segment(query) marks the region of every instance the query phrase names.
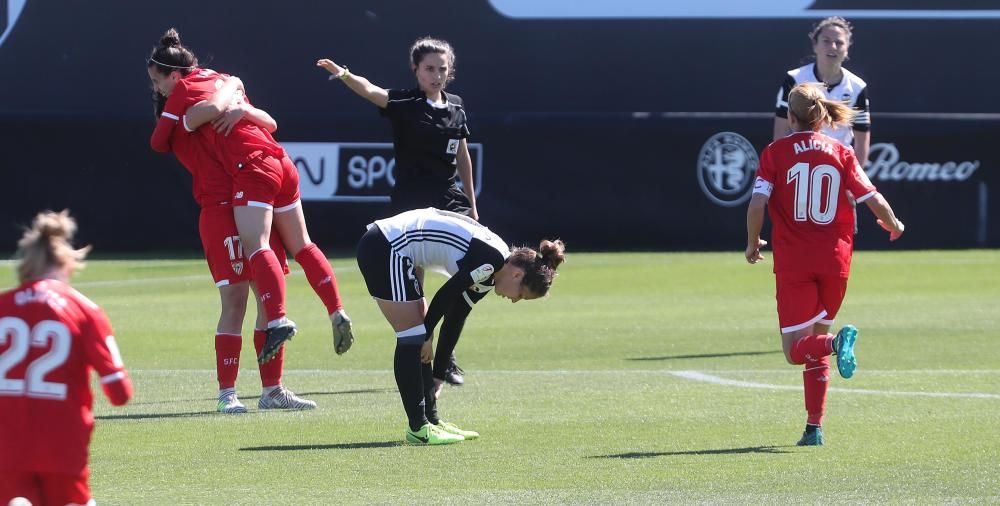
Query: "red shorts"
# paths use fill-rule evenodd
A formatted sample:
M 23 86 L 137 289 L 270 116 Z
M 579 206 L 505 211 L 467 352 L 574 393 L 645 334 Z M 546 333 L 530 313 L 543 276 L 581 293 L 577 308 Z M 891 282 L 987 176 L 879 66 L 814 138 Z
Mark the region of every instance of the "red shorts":
M 233 206 L 250 206 L 272 208 L 276 212 L 281 212 L 293 209 L 298 205 L 300 199 L 298 170 L 289 157 L 285 156 L 280 158 L 262 154 L 254 156 L 242 163 L 233 180 Z
M 807 328 L 815 323 L 832 324 L 841 306 L 847 290 L 848 278 L 837 274 L 821 274 L 805 272 L 778 272 L 776 276 L 776 296 L 779 325 L 783 334 Z
M 74 504 L 84 505 L 93 504 L 88 483 L 89 472 L 86 468 L 80 475 L 74 475 L 50 473 L 43 473 L 31 471 L 11 471 L 5 470 L 0 473 L 0 504 L 7 505 L 14 497 L 22 497 L 28 499 L 33 505 L 45 505 L 49 504 L 60 505 Z
M 228 206 L 202 207 L 199 219 L 199 231 L 207 263 L 214 281 L 218 287 L 252 280 L 249 263 L 245 258 L 233 216 L 233 209 Z M 290 272 L 284 247 L 276 231 L 272 231 L 270 243 L 286 275 Z

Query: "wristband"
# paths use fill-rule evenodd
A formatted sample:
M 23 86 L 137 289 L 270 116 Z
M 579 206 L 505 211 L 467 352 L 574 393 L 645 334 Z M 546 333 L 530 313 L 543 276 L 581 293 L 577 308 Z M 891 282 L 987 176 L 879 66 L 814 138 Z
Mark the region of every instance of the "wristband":
M 337 80 L 335 79 L 343 80 L 347 78 L 350 74 L 349 67 L 343 66 L 341 72 L 337 74 L 333 74 L 329 76 L 328 80 Z

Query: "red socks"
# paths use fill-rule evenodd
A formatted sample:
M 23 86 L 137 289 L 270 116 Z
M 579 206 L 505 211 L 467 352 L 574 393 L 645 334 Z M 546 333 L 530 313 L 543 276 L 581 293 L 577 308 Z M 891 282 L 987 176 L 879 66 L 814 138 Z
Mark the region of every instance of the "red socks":
M 275 253 L 269 249 L 260 249 L 250 255 L 249 259 L 253 280 L 257 287 L 258 293 L 266 315 L 268 322 L 280 319 L 285 316 L 285 285 L 284 274 Z
M 795 364 L 806 364 L 829 356 L 832 352 L 832 344 L 834 336 L 827 334 L 821 335 L 813 335 L 800 338 L 793 343 L 790 353 L 790 356 Z
M 818 360 L 806 363 L 803 378 L 805 401 L 805 405 L 807 413 L 807 423 L 813 425 L 821 425 L 825 409 L 826 396 L 829 382 L 829 356 L 824 356 Z
M 229 334 L 216 334 L 215 339 L 215 345 L 217 364 L 217 378 L 220 390 L 234 387 L 239 368 L 239 360 L 243 338 L 239 335 Z
M 325 305 L 329 315 L 342 308 L 336 278 L 328 261 L 321 251 L 314 243 L 310 243 L 301 250 L 294 257 L 296 261 L 302 268 L 310 285 Z
M 283 366 L 284 347 L 281 347 L 273 359 L 259 366 L 261 382 L 264 388 L 280 385 Z M 254 344 L 258 357 L 266 339 L 266 330 L 254 330 Z

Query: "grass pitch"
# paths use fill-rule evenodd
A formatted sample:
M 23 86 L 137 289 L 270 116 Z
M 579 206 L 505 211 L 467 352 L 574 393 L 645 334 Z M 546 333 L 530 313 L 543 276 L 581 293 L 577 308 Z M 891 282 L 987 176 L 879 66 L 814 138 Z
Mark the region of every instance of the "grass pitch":
M 201 260 L 90 261 L 75 286 L 107 309 L 136 388 L 136 398 L 124 408 L 112 408 L 100 397 L 94 406 L 98 419 L 91 453 L 92 489 L 99 504 L 397 504 L 432 501 L 446 504 L 877 503 L 994 503 L 1000 500 L 1000 251 L 936 251 L 928 252 L 859 252 L 838 324 L 853 323 L 859 327 L 858 372 L 852 380 L 841 380 L 833 369 L 825 423 L 826 447 L 795 448 L 805 420 L 800 367 L 786 365 L 780 350 L 770 262 L 749 267 L 740 254 L 571 254 L 548 299 L 514 304 L 491 295 L 474 310 L 456 353 L 467 374 L 467 386 L 446 389 L 439 406 L 444 419 L 483 433 L 480 440 L 433 448 L 401 444 L 405 420 L 391 372 L 394 335 L 367 294 L 352 258 L 332 261 L 358 338 L 348 355 L 334 355 L 328 319 L 299 271 L 289 277 L 288 307 L 301 332 L 287 347 L 285 385 L 320 405 L 313 412 L 255 412 L 260 389 L 252 344 L 246 337 L 238 391 L 252 412 L 237 416 L 216 414 L 213 333 L 217 317 L 217 293 Z M 431 274 L 429 292 L 443 279 Z

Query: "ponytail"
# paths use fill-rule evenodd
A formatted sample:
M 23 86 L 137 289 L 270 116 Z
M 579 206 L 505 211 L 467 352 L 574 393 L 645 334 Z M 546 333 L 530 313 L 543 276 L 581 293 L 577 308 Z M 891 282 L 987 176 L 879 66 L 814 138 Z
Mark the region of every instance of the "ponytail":
M 90 246 L 76 250 L 70 245 L 77 228 L 76 222 L 69 214 L 68 209 L 58 213 L 47 211 L 42 212 L 37 215 L 18 243 L 17 256 L 20 260 L 17 269 L 20 282 L 45 277 L 52 269 L 67 269 L 71 271 L 82 267 L 82 262 L 90 250 Z
M 789 93 L 788 106 L 789 114 L 794 115 L 797 121 L 810 130 L 816 131 L 825 126 L 842 126 L 850 124 L 857 115 L 856 111 L 843 102 L 827 99 L 821 89 L 819 83 L 802 83 L 794 87 Z

